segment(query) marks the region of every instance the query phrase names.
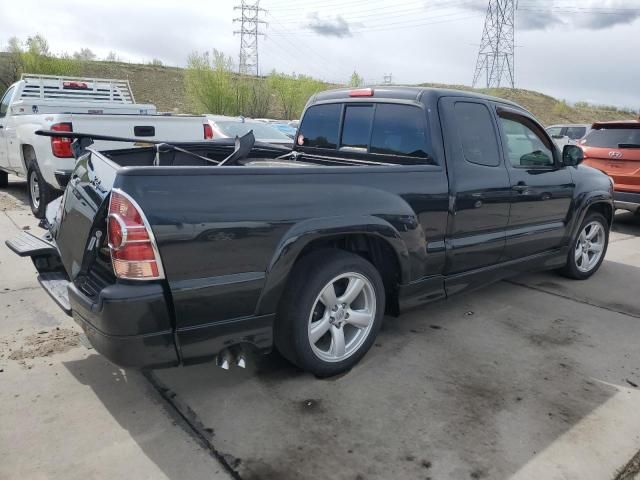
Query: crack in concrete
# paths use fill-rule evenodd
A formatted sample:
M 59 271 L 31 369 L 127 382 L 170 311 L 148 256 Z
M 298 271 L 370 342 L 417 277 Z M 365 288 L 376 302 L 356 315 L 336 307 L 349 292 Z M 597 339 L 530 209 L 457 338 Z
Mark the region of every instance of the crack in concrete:
M 187 428 L 184 428 L 191 437 L 211 454 L 214 458 L 218 460 L 223 467 L 231 476 L 235 480 L 242 480 L 242 478 L 237 470 L 230 464 L 225 455 L 216 449 L 210 439 L 212 435 L 197 417 L 197 415 L 190 406 L 177 397 L 177 393 L 172 390 L 167 386 L 151 371 L 146 371 L 142 372 L 153 388 L 162 398 L 173 413 L 179 417 Z
M 18 292 L 32 290 L 39 290 L 40 288 L 39 286 L 35 286 L 33 287 L 25 287 L 17 289 L 2 290 L 0 291 L 0 295 L 4 294 L 8 294 Z
M 9 220 L 18 230 L 22 231 L 22 228 L 8 215 L 7 211 L 2 211 Z
M 638 478 L 638 474 L 640 474 L 640 450 L 632 458 L 615 476 L 612 480 L 633 480 Z
M 616 313 L 627 316 L 633 318 L 640 318 L 640 315 L 638 315 L 613 308 L 591 302 L 584 300 L 580 300 L 567 295 L 565 295 L 555 292 L 551 292 L 545 289 L 540 288 L 535 286 L 522 283 L 512 280 L 503 280 L 504 282 L 519 286 L 525 288 L 555 296 L 569 300 L 580 304 L 587 305 L 597 308 Z

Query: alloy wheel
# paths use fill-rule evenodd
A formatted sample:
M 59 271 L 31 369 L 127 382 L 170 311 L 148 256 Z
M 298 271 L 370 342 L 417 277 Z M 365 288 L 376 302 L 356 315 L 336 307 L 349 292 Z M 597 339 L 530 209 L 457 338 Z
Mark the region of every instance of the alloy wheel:
M 358 273 L 350 272 L 339 275 L 327 283 L 316 298 L 309 316 L 308 327 L 308 337 L 312 350 L 317 357 L 328 362 L 339 362 L 346 359 L 357 351 L 367 338 L 373 326 L 376 313 L 376 300 L 374 288 L 370 280 Z
M 587 224 L 581 232 L 576 243 L 574 254 L 576 265 L 579 271 L 585 273 L 590 272 L 599 262 L 604 251 L 606 235 L 604 228 L 599 221 L 594 221 Z

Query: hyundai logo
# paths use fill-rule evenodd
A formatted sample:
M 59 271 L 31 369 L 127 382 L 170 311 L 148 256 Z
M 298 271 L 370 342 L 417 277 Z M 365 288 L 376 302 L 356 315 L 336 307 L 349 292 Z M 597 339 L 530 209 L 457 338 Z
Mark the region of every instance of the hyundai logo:
M 615 159 L 621 159 L 623 155 L 622 154 L 621 152 L 615 151 L 610 151 L 609 154 L 608 154 L 610 158 Z

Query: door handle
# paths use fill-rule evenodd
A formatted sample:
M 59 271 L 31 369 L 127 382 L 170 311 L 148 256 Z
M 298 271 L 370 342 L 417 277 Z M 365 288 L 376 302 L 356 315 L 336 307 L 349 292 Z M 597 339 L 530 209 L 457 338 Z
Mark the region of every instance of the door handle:
M 523 192 L 529 189 L 529 187 L 526 183 L 522 182 L 517 182 L 519 183 L 513 186 L 512 185 L 512 189 L 518 192 Z

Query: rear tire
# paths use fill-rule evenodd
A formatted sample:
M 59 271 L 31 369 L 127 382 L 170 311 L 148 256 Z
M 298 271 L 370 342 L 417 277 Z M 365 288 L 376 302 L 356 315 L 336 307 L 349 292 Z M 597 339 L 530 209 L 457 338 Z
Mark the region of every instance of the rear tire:
M 57 197 L 59 193 L 47 183 L 40 172 L 36 162 L 32 162 L 29 167 L 27 174 L 28 196 L 31 209 L 35 217 L 44 219 L 46 211 L 46 205 Z
M 335 249 L 322 249 L 303 257 L 294 267 L 287 285 L 287 289 L 281 300 L 274 330 L 276 347 L 284 357 L 299 367 L 320 377 L 336 375 L 351 369 L 363 357 L 373 344 L 380 328 L 385 308 L 385 289 L 380 274 L 370 262 L 355 254 Z
M 0 171 L 0 188 L 7 188 L 8 186 L 8 173 L 4 171 Z
M 609 236 L 609 224 L 603 215 L 597 212 L 591 212 L 586 215 L 576 234 L 571 243 L 566 265 L 560 271 L 561 274 L 569 278 L 580 280 L 586 279 L 592 276 L 600 267 L 605 257 L 608 246 Z

